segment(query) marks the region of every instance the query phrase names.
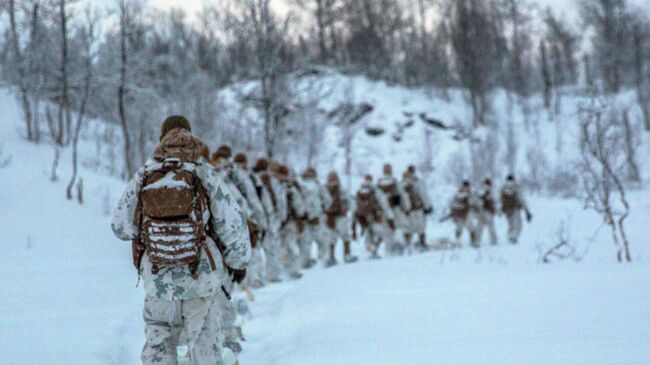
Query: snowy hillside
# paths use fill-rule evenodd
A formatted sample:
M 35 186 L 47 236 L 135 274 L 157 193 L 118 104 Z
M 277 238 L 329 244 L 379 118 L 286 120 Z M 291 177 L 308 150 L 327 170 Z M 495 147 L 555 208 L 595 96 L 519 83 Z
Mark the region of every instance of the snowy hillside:
M 299 76 L 292 79 L 291 84 L 308 106 L 311 101 L 317 111 L 298 123 L 300 127 L 308 128 L 313 122 L 323 134 L 310 143 L 318 145 L 314 163 L 323 175 L 331 170 L 344 171 L 345 163 L 344 141 L 346 129 L 339 116 L 346 106 L 368 107 L 372 110 L 350 128 L 353 137 L 350 156 L 352 181 L 350 188 L 354 190 L 364 174 L 380 174 L 383 163 L 393 163 L 395 173 L 401 175 L 408 165 L 415 164 L 431 184 L 441 188 L 433 194 L 446 203 L 450 192 L 462 179 L 471 177 L 470 145 L 478 148 L 478 154 L 484 154 L 485 174 L 475 180 L 480 180 L 490 174 L 494 181 L 501 181 L 507 173 L 513 172 L 527 185 L 546 195 L 576 196 L 577 181 L 563 181 L 576 178 L 575 164 L 579 159 L 580 116 L 579 109 L 590 101 L 581 88 L 568 88 L 562 91 L 561 101 L 549 110 L 544 108 L 542 95 L 533 95 L 526 104 L 527 114 L 517 98 L 501 90 L 494 93 L 489 124 L 473 130 L 471 126 L 472 113 L 462 90 L 451 89 L 444 92 L 419 88 L 411 89 L 396 85 L 389 85 L 382 81 L 372 81 L 362 76 L 348 76 L 317 67 L 318 76 Z M 255 89 L 257 83 L 245 83 L 225 89 L 220 96 L 228 129 L 230 123 L 244 123 L 246 129 L 261 131 L 259 111 L 242 100 L 242 96 Z M 642 121 L 634 92 L 628 90 L 609 100 L 622 112 L 627 111 L 635 130 L 642 130 Z M 264 142 L 250 132 L 242 133 L 237 126 L 235 136 L 226 132 L 219 138 L 234 145 L 235 149 L 260 150 Z M 650 178 L 650 144 L 647 133 L 635 135 L 641 173 Z M 306 164 L 305 154 L 290 155 L 282 154 L 278 158 L 288 160 L 300 172 Z M 291 139 L 294 150 L 305 144 Z
M 250 304 L 252 317 L 245 319 L 242 364 L 640 364 L 648 363 L 650 343 L 650 270 L 647 225 L 650 214 L 650 191 L 631 192 L 632 211 L 628 225 L 633 261 L 630 265 L 616 264 L 610 235 L 599 216 L 583 209 L 579 200 L 532 196 L 529 201 L 535 220 L 525 227 L 520 245 L 477 250 L 437 251 L 415 256 L 369 262 L 360 242 L 353 248 L 362 259 L 358 264 L 311 270 L 300 281 L 279 284 L 255 292 L 256 300 Z M 10 166 L 0 169 L 2 180 L 0 222 L 0 275 L 4 278 L 0 287 L 0 364 L 123 365 L 138 364 L 143 339 L 141 314 L 143 293 L 131 264 L 130 245 L 115 239 L 110 230 L 108 213 L 125 184 L 114 176 L 120 169 L 111 149 L 119 149 L 119 138 L 115 135 L 109 148 L 95 141 L 106 136 L 95 123 L 90 125 L 80 146 L 85 196 L 84 206 L 65 200 L 65 187 L 70 171 L 70 151 L 62 149 L 57 182 L 49 181 L 54 148 L 46 143 L 35 145 L 20 139 L 20 114 L 13 96 L 0 92 L 0 143 L 11 157 Z M 385 161 L 393 160 L 399 173 L 411 162 L 422 166 L 424 147 L 431 147 L 433 171 L 430 178 L 438 216 L 448 198 L 452 180 L 446 175 L 456 153 L 467 153 L 467 144 L 455 140 L 453 131 L 432 130 L 427 141 L 427 124 L 417 117 L 420 112 L 449 124 L 465 121 L 469 114 L 460 94 L 451 92 L 449 102 L 420 90 L 409 90 L 359 78 L 330 75 L 322 81 L 338 87 L 318 104 L 328 112 L 341 100 L 372 103 L 374 110 L 364 119 L 352 146 L 354 179 L 367 171 L 376 175 Z M 550 169 L 576 157 L 576 101 L 566 96 L 560 127 L 546 120 L 544 113 L 539 111 L 539 129 L 526 128 L 516 107 L 509 118 L 506 95 L 497 95 L 495 101 L 499 133 L 504 133 L 507 118 L 517 122 L 519 175 L 525 175 L 530 167 L 525 153 L 536 145 L 544 154 Z M 540 253 L 557 243 L 556 231 L 564 220 L 579 263 L 571 259 L 546 265 L 540 263 Z M 332 168 L 341 169 L 344 164 L 337 127 L 329 125 L 323 150 L 317 161 L 321 174 Z M 452 226 L 430 219 L 429 231 L 432 241 L 451 236 Z M 640 140 L 639 158 L 646 181 L 650 178 L 650 143 Z M 504 219 L 498 219 L 499 237 L 505 237 Z M 373 138 L 368 132 L 381 127 L 385 133 Z M 413 124 L 407 128 L 409 117 L 405 113 L 412 113 Z M 539 108 L 541 101 L 533 101 L 532 109 Z M 624 104 L 631 96 L 621 95 Z

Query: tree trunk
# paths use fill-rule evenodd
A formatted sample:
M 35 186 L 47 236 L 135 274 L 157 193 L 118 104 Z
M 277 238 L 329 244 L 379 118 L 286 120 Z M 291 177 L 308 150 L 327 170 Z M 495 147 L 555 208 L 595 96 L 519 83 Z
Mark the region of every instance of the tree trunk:
M 636 161 L 634 139 L 634 133 L 631 126 L 629 119 L 627 110 L 623 112 L 622 119 L 625 141 L 626 158 L 628 169 L 628 179 L 633 182 L 640 182 L 641 180 L 639 169 Z
M 127 59 L 127 23 L 126 5 L 125 0 L 120 1 L 120 81 L 117 94 L 118 100 L 118 113 L 124 141 L 124 157 L 126 172 L 126 178 L 128 179 L 133 175 L 134 171 L 132 164 L 132 157 L 131 146 L 126 113 L 125 98 L 127 91 L 126 87 Z
M 29 96 L 25 78 L 26 74 L 24 67 L 24 61 L 19 40 L 19 33 L 17 28 L 15 0 L 9 0 L 9 11 L 11 38 L 11 42 L 14 53 L 14 62 L 16 67 L 21 106 L 23 110 L 24 121 L 26 126 L 27 138 L 30 142 L 34 140 L 34 132 L 32 126 L 32 114 Z

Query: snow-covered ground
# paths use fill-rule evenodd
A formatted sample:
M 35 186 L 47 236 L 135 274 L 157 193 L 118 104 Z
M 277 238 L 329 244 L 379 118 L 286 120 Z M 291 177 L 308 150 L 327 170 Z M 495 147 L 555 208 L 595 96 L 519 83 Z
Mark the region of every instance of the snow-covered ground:
M 598 215 L 583 210 L 579 201 L 530 197 L 529 204 L 535 216 L 532 224 L 526 226 L 520 245 L 479 250 L 439 251 L 405 257 L 368 261 L 360 243 L 354 246 L 362 262 L 328 269 L 315 268 L 298 281 L 279 284 L 258 291 L 243 329 L 247 338 L 241 358 L 243 364 L 582 364 L 650 364 L 650 270 L 647 227 L 650 216 L 650 191 L 632 192 L 632 212 L 628 226 L 634 262 L 628 265 L 616 264 L 613 244 Z M 62 150 L 58 182 L 48 181 L 53 152 L 49 144 L 33 145 L 19 139 L 19 114 L 13 97 L 0 90 L 0 143 L 12 158 L 11 165 L 0 170 L 0 263 L 0 364 L 122 365 L 139 364 L 139 351 L 143 341 L 141 310 L 143 294 L 131 265 L 130 245 L 113 238 L 106 213 L 124 188 L 124 182 L 106 174 L 111 159 L 102 160 L 102 168 L 89 167 L 97 151 L 91 139 L 81 145 L 85 201 L 84 206 L 65 200 L 65 185 L 70 174 L 69 150 Z M 391 108 L 383 98 L 425 106 L 425 97 L 363 81 L 358 89 L 384 107 L 367 123 L 393 123 L 392 116 L 402 114 L 400 107 Z M 571 238 L 582 261 L 569 260 L 545 265 L 539 262 L 539 251 L 557 242 L 555 233 L 562 220 L 570 226 Z M 382 147 L 380 157 L 366 163 L 376 172 L 385 157 L 392 155 L 404 162 L 417 153 L 417 147 L 393 144 Z M 429 227 L 431 240 L 450 236 L 451 226 L 431 220 Z M 439 145 L 440 170 L 444 169 L 449 143 Z M 434 101 L 446 113 L 462 113 L 462 107 L 444 108 L 447 102 Z M 440 185 L 431 193 L 447 198 L 448 186 Z M 364 159 L 366 146 L 362 139 L 354 156 Z M 503 242 L 505 226 L 501 218 L 497 227 Z M 383 91 L 372 95 L 364 84 Z M 407 132 L 420 137 L 420 131 Z M 640 151 L 649 151 L 646 143 Z

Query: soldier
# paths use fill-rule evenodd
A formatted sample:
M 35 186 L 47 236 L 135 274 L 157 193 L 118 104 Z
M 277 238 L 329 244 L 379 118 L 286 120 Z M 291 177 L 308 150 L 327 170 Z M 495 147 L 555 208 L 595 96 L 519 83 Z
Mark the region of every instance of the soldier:
M 267 207 L 271 206 L 270 198 L 253 173 L 248 170 L 248 161 L 247 156 L 243 153 L 239 153 L 234 157 L 233 174 L 233 180 L 241 193 L 245 198 L 251 211 L 249 226 L 249 230 L 253 238 L 251 241 L 253 250 L 251 260 L 248 267 L 245 284 L 250 287 L 258 288 L 263 286 L 264 270 L 264 255 L 263 248 L 261 244 L 268 229 L 268 221 L 266 213 Z
M 142 364 L 177 364 L 177 348 L 181 331 L 188 342 L 192 365 L 222 364 L 220 336 L 215 324 L 219 323 L 219 296 L 226 295 L 222 283 L 229 275 L 236 281 L 243 280 L 247 263 L 250 257 L 250 246 L 248 230 L 241 210 L 232 197 L 229 188 L 212 168 L 200 162 L 201 144 L 191 133 L 191 126 L 185 117 L 173 116 L 166 119 L 162 126 L 161 137 L 153 156 L 129 183 L 114 212 L 112 226 L 114 234 L 122 240 L 132 240 L 134 264 L 143 278 L 145 294 L 144 308 L 145 342 L 141 357 Z
M 244 196 L 240 191 L 235 181 L 234 176 L 233 165 L 230 161 L 231 155 L 231 148 L 226 145 L 222 145 L 212 154 L 211 163 L 229 189 L 235 202 L 241 207 L 248 226 L 250 235 L 251 247 L 258 241 L 254 231 L 250 231 L 256 226 L 252 223 L 252 210 Z M 242 349 L 239 342 L 241 335 L 241 328 L 236 325 L 237 315 L 234 302 L 228 298 L 222 296 L 220 302 L 220 307 L 222 316 L 220 326 L 223 342 L 223 346 L 232 350 L 235 354 L 239 354 Z M 224 284 L 226 290 L 230 293 L 234 292 L 236 283 L 232 280 L 226 280 Z
M 407 214 L 407 218 L 408 224 L 404 233 L 405 239 L 405 244 L 410 247 L 412 235 L 417 233 L 419 237 L 418 246 L 420 250 L 425 250 L 429 249 L 426 243 L 426 216 L 434 211 L 427 193 L 416 173 L 415 166 L 410 165 L 404 173 L 402 184 L 402 189 L 406 192 L 409 199 L 410 209 Z
M 332 171 L 328 176 L 326 187 L 331 198 L 331 203 L 325 208 L 326 218 L 326 227 L 328 235 L 329 249 L 329 261 L 336 264 L 335 253 L 335 245 L 340 238 L 343 242 L 343 257 L 345 263 L 351 263 L 355 262 L 359 259 L 351 253 L 350 233 L 351 225 L 348 216 L 351 204 L 349 197 L 342 190 L 340 184 L 340 180 L 336 172 Z
M 274 165 L 274 173 L 280 182 L 284 184 L 283 188 L 287 203 L 287 215 L 282 223 L 280 235 L 282 243 L 283 262 L 285 269 L 288 273 L 290 278 L 294 279 L 298 279 L 303 276 L 299 273 L 300 258 L 299 240 L 305 229 L 305 204 L 300 189 L 286 165 Z
M 516 244 L 522 229 L 521 210 L 524 210 L 527 222 L 531 222 L 532 216 L 525 201 L 518 188 L 513 175 L 508 175 L 504 184 L 501 190 L 500 198 L 502 211 L 506 216 L 508 223 L 508 237 L 511 244 Z
M 328 255 L 328 243 L 327 236 L 324 225 L 324 207 L 331 205 L 331 198 L 327 190 L 318 182 L 316 170 L 312 168 L 308 168 L 302 173 L 301 180 L 302 190 L 306 205 L 306 228 L 301 241 L 301 251 L 302 265 L 307 268 L 312 266 L 315 263 L 311 256 L 311 249 L 314 242 L 317 244 L 319 260 L 321 259 L 324 266 L 329 267 L 336 263 L 333 257 Z
M 266 233 L 262 242 L 266 258 L 266 278 L 268 282 L 276 283 L 281 281 L 280 274 L 281 270 L 280 255 L 281 244 L 279 235 L 280 231 L 280 227 L 283 220 L 282 212 L 283 202 L 286 202 L 285 197 L 277 193 L 277 183 L 275 178 L 271 176 L 268 160 L 262 158 L 257 160 L 253 170 L 260 184 L 260 190 L 263 194 L 268 196 L 268 206 L 265 207 L 266 211 L 268 226 Z
M 460 240 L 463 232 L 466 228 L 468 230 L 470 237 L 470 241 L 472 245 L 475 245 L 475 235 L 471 225 L 471 187 L 469 181 L 463 181 L 452 201 L 450 205 L 450 212 L 449 216 L 452 220 L 455 226 L 455 236 L 456 240 Z
M 490 242 L 492 245 L 496 245 L 498 241 L 494 223 L 494 216 L 496 213 L 496 204 L 492 194 L 492 184 L 491 179 L 487 178 L 484 181 L 482 189 L 479 192 L 477 197 L 478 199 L 477 223 L 476 232 L 476 241 L 480 244 L 484 228 L 487 227 L 490 237 Z
M 407 231 L 409 223 L 406 214 L 411 209 L 408 194 L 402 188 L 395 177 L 392 174 L 392 166 L 386 163 L 383 168 L 383 176 L 378 179 L 377 186 L 387 202 L 392 213 L 392 221 L 388 220 L 386 228 L 394 235 L 397 228 L 403 231 Z M 398 244 L 394 238 L 386 242 L 386 249 L 389 254 L 402 254 L 404 249 L 402 245 Z
M 364 181 L 356 195 L 355 203 L 355 210 L 353 218 L 352 229 L 353 240 L 356 240 L 356 227 L 358 223 L 361 227 L 361 232 L 365 234 L 365 243 L 366 247 L 371 254 L 370 258 L 375 259 L 379 258 L 378 251 L 381 242 L 384 241 L 388 247 L 392 247 L 394 236 L 393 231 L 395 227 L 393 212 L 390 208 L 385 196 L 377 190 L 373 184 L 372 175 L 364 175 Z

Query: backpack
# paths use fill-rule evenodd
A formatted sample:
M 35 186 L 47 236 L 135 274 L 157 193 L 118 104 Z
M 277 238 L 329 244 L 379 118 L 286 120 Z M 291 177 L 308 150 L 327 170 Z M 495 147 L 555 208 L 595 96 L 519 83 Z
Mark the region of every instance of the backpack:
M 512 214 L 516 209 L 520 208 L 520 204 L 518 195 L 515 190 L 507 191 L 502 189 L 501 195 L 502 211 L 507 215 Z
M 206 235 L 210 235 L 221 249 L 221 243 L 210 225 L 206 226 L 203 221 L 205 213 L 210 213 L 208 197 L 196 173 L 194 163 L 186 163 L 177 158 L 168 158 L 145 170 L 136 208 L 135 220 L 140 230 L 139 243 L 141 249 L 146 252 L 152 265 L 152 273 L 157 274 L 162 267 L 187 265 L 194 279 L 198 277 L 197 271 L 202 246 L 208 256 L 212 269 L 216 269 L 213 256 L 204 244 Z M 135 265 L 139 268 L 139 263 Z
M 424 203 L 422 199 L 416 190 L 414 185 L 412 183 L 409 183 L 405 184 L 404 189 L 407 193 L 408 194 L 411 205 L 411 211 L 419 210 L 424 208 Z
M 373 190 L 369 189 L 361 189 L 357 194 L 356 199 L 357 203 L 356 212 L 355 214 L 358 220 L 362 227 L 366 228 L 373 222 L 377 222 L 381 220 L 381 211 Z
M 379 184 L 378 187 L 387 195 L 389 206 L 393 208 L 401 205 L 401 198 L 397 189 L 397 185 L 394 181 L 389 184 L 385 185 Z
M 482 202 L 482 207 L 483 209 L 493 215 L 496 211 L 494 199 L 492 197 L 489 190 L 485 190 L 480 197 Z
M 341 216 L 345 216 L 348 211 L 348 207 L 346 202 L 343 198 L 340 189 L 338 185 L 328 185 L 327 188 L 329 193 L 332 198 L 332 202 L 330 206 L 325 213 L 336 217 Z
M 467 194 L 461 195 L 463 194 L 457 194 L 454 198 L 451 209 L 451 214 L 450 214 L 453 218 L 460 219 L 465 219 L 469 213 L 470 209 L 469 195 Z

